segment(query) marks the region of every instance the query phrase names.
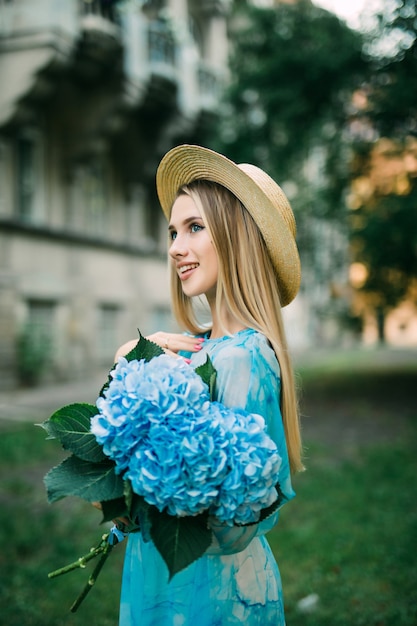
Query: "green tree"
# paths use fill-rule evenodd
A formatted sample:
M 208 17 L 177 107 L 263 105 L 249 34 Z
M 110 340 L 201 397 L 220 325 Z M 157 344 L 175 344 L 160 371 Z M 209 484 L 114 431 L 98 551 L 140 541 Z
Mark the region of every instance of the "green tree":
M 308 0 L 302 0 L 293 4 L 280 4 L 273 8 L 259 8 L 245 2 L 238 3 L 232 22 L 232 53 L 230 65 L 231 83 L 227 96 L 227 112 L 222 121 L 221 143 L 233 159 L 257 163 L 267 168 L 281 181 L 298 169 L 306 155 L 316 143 L 333 144 L 334 135 L 343 128 L 352 91 L 356 87 L 365 68 L 361 53 L 362 39 L 333 14 L 314 5 Z
M 355 259 L 364 263 L 368 271 L 368 277 L 362 289 L 369 297 L 369 302 L 373 304 L 378 322 L 380 340 L 384 342 L 384 322 L 387 313 L 407 297 L 411 297 L 417 274 L 417 172 L 404 169 L 404 174 L 408 179 L 408 191 L 395 194 L 392 190 L 385 195 L 379 191 L 372 195 L 352 219 L 352 240 Z M 405 153 L 413 143 L 416 151 L 417 121 L 417 3 L 413 0 L 406 0 L 401 2 L 386 3 L 385 10 L 377 16 L 377 26 L 370 34 L 366 47 L 369 53 L 369 64 L 371 71 L 368 85 L 369 103 L 366 116 L 375 132 L 377 140 L 384 137 L 393 141 Z M 356 152 L 361 165 L 356 175 L 367 171 L 374 142 L 361 143 L 356 146 Z
M 379 339 L 382 343 L 385 339 L 384 326 L 386 314 L 409 295 L 411 286 L 417 275 L 417 184 L 414 184 L 409 194 L 403 196 L 391 194 L 374 199 L 353 214 L 353 228 L 352 241 L 356 259 L 364 264 L 368 270 L 366 281 L 361 289 L 367 293 L 369 303 L 373 305 L 376 315 Z
M 404 1 L 386 3 L 385 10 L 377 15 L 376 28 L 369 34 L 366 48 L 369 52 L 369 62 L 372 70 L 370 81 L 370 108 L 369 113 L 373 123 L 380 135 L 397 139 L 417 134 L 417 4 L 415 0 L 402 0 Z

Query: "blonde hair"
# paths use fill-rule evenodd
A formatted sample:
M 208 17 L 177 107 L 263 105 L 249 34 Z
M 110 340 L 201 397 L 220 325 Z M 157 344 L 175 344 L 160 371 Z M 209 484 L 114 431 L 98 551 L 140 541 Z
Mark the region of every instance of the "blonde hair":
M 199 180 L 181 188 L 177 195 L 187 195 L 191 197 L 200 211 L 206 226 L 209 230 L 218 259 L 218 275 L 216 297 L 216 306 L 219 320 L 221 310 L 228 310 L 243 326 L 253 328 L 266 336 L 274 350 L 280 366 L 281 380 L 281 408 L 291 469 L 293 472 L 302 470 L 300 428 L 293 371 L 289 356 L 282 317 L 277 280 L 264 240 L 256 223 L 240 201 L 229 191 L 221 185 L 208 181 Z M 172 267 L 171 276 L 171 291 L 174 313 L 180 325 L 191 333 L 200 333 L 207 330 L 198 321 L 194 308 L 192 299 L 184 294 L 177 274 Z

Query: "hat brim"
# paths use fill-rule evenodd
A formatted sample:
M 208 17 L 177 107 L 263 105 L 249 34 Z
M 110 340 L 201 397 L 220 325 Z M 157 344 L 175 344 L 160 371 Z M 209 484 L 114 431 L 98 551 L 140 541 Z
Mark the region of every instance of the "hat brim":
M 196 180 L 206 180 L 220 184 L 229 190 L 241 201 L 253 218 L 261 231 L 276 272 L 281 304 L 285 306 L 291 302 L 299 290 L 301 275 L 299 256 L 294 236 L 279 210 L 273 203 L 255 180 L 235 163 L 226 157 L 207 148 L 191 145 L 181 145 L 170 150 L 162 159 L 156 174 L 156 183 L 157 193 L 164 213 L 169 221 L 172 207 L 180 188 Z M 277 185 L 271 179 L 271 184 Z

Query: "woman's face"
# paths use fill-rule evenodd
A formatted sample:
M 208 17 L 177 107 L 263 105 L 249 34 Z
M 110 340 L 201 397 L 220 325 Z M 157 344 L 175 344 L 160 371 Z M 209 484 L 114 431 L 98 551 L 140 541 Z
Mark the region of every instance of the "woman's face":
M 201 214 L 192 198 L 187 195 L 181 195 L 176 200 L 172 208 L 170 224 L 168 228 L 171 242 L 169 252 L 172 262 L 181 282 L 184 294 L 190 297 L 205 294 L 208 300 L 212 301 L 215 296 L 218 273 L 218 263 L 217 256 L 208 231 L 202 219 Z

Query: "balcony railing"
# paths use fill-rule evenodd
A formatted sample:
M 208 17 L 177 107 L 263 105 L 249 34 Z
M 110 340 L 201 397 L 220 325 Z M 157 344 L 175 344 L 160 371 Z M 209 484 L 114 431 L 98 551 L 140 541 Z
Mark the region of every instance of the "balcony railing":
M 218 98 L 220 91 L 220 84 L 219 79 L 217 75 L 213 70 L 202 64 L 199 65 L 198 72 L 198 79 L 199 89 L 201 96 L 205 97 L 214 98 Z
M 118 14 L 116 6 L 119 2 L 119 0 L 80 0 L 80 7 L 82 16 L 95 16 L 109 21 L 116 24 L 118 23 Z
M 150 23 L 148 33 L 149 61 L 156 63 L 161 63 L 172 66 L 175 66 L 176 62 L 176 45 L 172 34 L 165 26 L 157 21 Z

